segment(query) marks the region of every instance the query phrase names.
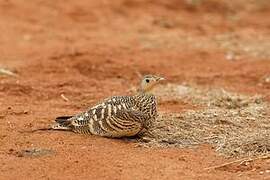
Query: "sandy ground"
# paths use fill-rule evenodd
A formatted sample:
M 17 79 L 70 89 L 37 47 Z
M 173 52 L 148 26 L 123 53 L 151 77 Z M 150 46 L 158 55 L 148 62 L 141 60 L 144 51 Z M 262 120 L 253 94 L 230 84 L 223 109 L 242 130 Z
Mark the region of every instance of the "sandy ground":
M 187 149 L 175 148 L 147 148 L 138 146 L 134 142 L 118 139 L 109 139 L 91 136 L 89 137 L 66 132 L 41 132 L 27 133 L 28 130 L 48 126 L 56 116 L 80 112 L 106 96 L 127 94 L 138 85 L 138 74 L 159 74 L 167 78 L 167 82 L 177 84 L 188 84 L 211 88 L 223 88 L 229 91 L 249 95 L 261 94 L 266 101 L 270 101 L 270 17 L 270 4 L 265 0 L 254 1 L 238 0 L 234 2 L 223 0 L 201 0 L 195 1 L 181 0 L 119 0 L 115 1 L 105 0 L 100 1 L 90 0 L 46 1 L 0 0 L 0 65 L 18 74 L 18 77 L 0 76 L 0 179 L 172 179 L 270 179 L 270 159 L 254 161 L 251 168 L 234 167 L 215 170 L 206 170 L 206 168 L 234 160 L 220 155 L 209 145 L 205 144 Z M 160 111 L 180 113 L 195 107 L 189 104 L 177 101 L 169 102 L 160 102 Z M 62 98 L 62 93 L 68 100 Z M 33 153 L 34 148 L 37 152 Z

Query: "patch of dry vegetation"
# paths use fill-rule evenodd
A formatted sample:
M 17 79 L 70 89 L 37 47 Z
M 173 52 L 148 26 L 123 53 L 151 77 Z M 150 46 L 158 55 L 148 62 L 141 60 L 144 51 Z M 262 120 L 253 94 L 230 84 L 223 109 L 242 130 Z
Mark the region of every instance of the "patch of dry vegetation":
M 169 84 L 155 93 L 161 95 L 162 100 L 170 98 L 173 99 L 179 99 L 197 104 L 203 107 L 203 108 L 196 110 L 191 110 L 178 114 L 161 113 L 153 127 L 140 141 L 142 146 L 185 147 L 206 143 L 210 143 L 215 147 L 217 152 L 221 153 L 227 156 L 232 156 L 236 157 L 241 156 L 250 156 L 270 153 L 270 132 L 269 109 L 269 104 L 263 101 L 262 97 L 256 96 L 250 97 L 227 92 L 223 90 L 201 90 L 201 89 Z

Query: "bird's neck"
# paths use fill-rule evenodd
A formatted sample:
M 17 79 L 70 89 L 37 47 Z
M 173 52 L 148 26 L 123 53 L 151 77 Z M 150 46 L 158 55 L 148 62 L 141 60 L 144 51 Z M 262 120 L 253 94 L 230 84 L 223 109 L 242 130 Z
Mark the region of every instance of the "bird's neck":
M 148 98 L 147 99 L 152 97 L 155 98 L 155 95 L 150 91 L 144 92 L 146 91 L 138 91 L 137 94 L 133 95 L 135 96 L 133 97 L 139 101 L 142 99 Z
M 154 95 L 152 91 L 152 88 L 150 89 L 145 90 L 145 89 L 140 88 L 137 92 L 137 94 L 146 95 Z

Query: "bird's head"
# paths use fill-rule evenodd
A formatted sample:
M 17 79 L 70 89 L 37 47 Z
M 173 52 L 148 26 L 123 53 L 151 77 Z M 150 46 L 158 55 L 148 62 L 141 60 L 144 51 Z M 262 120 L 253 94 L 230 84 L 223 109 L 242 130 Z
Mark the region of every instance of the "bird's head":
M 150 92 L 156 85 L 160 83 L 160 81 L 166 80 L 165 79 L 165 78 L 153 75 L 147 75 L 145 76 L 144 76 L 141 82 L 141 88 L 140 86 L 141 91 L 146 92 Z

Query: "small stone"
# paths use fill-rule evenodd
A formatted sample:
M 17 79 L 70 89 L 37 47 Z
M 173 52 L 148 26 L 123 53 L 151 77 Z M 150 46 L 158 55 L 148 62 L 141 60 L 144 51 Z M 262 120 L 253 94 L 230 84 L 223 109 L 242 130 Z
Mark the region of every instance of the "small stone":
M 265 82 L 268 83 L 270 83 L 270 76 L 269 76 L 265 78 Z
M 47 155 L 54 154 L 54 151 L 49 149 L 35 148 L 30 148 L 32 149 L 28 149 L 22 150 L 18 152 L 17 151 L 17 156 L 20 157 L 38 157 Z
M 235 54 L 232 52 L 227 52 L 226 57 L 227 60 L 235 60 Z
M 11 153 L 15 151 L 14 149 L 10 148 L 9 151 Z

